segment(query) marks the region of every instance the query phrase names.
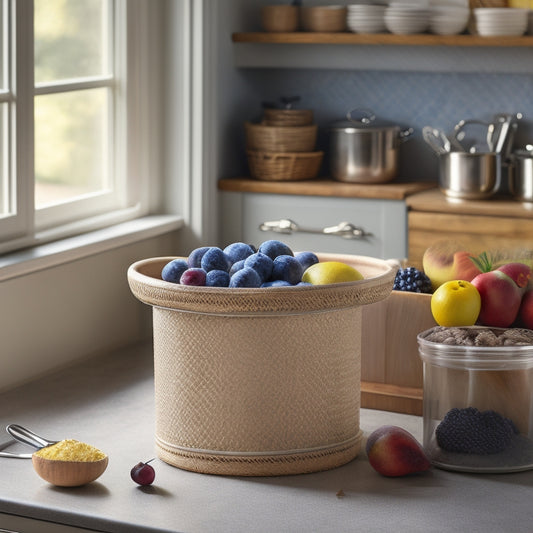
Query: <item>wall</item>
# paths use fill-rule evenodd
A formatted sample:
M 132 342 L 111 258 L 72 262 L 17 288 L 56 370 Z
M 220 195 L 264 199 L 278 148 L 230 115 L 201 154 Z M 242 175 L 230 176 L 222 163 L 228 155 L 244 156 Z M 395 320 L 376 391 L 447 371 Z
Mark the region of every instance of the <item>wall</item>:
M 1 349 L 2 371 L 0 375 L 0 390 L 10 388 L 80 359 L 101 352 L 110 352 L 114 349 L 148 339 L 151 335 L 150 324 L 151 309 L 134 298 L 129 289 L 126 276 L 128 266 L 138 260 L 149 257 L 169 255 L 178 250 L 177 232 L 147 240 L 39 272 L 0 282 L 0 308 L 2 339 Z

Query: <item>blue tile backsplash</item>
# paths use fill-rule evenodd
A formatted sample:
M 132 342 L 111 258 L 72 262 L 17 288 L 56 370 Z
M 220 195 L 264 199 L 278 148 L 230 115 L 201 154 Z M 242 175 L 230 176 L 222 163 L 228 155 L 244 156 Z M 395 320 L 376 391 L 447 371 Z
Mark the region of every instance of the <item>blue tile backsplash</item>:
M 333 122 L 344 119 L 346 112 L 355 107 L 364 107 L 372 109 L 378 117 L 399 124 L 413 127 L 415 132 L 411 139 L 403 144 L 400 151 L 399 181 L 435 181 L 437 174 L 437 158 L 421 137 L 421 129 L 427 125 L 438 127 L 450 132 L 459 120 L 473 118 L 488 120 L 496 113 L 522 113 L 524 117 L 520 124 L 514 145 L 520 147 L 533 140 L 533 76 L 524 74 L 456 73 L 328 70 L 247 69 L 241 72 L 251 93 L 256 96 L 257 104 L 255 115 L 251 112 L 243 120 L 258 119 L 261 101 L 276 101 L 281 96 L 298 95 L 302 98 L 299 107 L 313 109 L 319 129 L 318 149 L 328 150 L 327 126 Z M 327 157 L 321 175 L 327 175 Z

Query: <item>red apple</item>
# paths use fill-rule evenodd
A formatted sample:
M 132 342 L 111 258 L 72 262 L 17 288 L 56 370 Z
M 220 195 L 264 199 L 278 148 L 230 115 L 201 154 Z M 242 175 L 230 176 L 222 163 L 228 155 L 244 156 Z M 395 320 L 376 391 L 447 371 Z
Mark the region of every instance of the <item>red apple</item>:
M 516 284 L 520 288 L 525 290 L 529 282 L 531 275 L 531 268 L 523 263 L 513 262 L 511 263 L 507 263 L 499 267 L 497 270 L 501 271 L 508 275 Z
M 523 325 L 525 327 L 529 329 L 533 329 L 533 290 L 529 290 L 523 295 L 519 312 L 520 321 Z
M 512 279 L 506 274 L 498 269 L 490 272 L 482 273 L 475 277 L 471 283 L 477 288 L 481 298 L 481 308 L 478 320 L 482 324 L 486 326 L 499 327 L 505 328 L 510 326 L 517 318 L 522 296 L 522 291 Z
M 366 446 L 366 452 L 371 466 L 379 473 L 388 477 L 397 477 L 428 470 L 431 465 L 422 447 L 414 437 L 404 429 L 397 426 L 382 426 L 376 430 L 369 436 Z

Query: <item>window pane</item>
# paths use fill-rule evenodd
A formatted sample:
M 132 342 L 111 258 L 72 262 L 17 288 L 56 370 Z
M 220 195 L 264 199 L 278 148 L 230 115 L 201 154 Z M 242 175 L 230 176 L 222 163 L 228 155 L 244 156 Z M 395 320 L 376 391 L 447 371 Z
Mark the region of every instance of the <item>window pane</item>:
M 0 107 L 0 217 L 2 217 L 13 213 L 11 198 L 10 163 L 8 143 L 8 104 L 2 104 Z
M 7 71 L 9 64 L 7 58 L 7 49 L 8 49 L 6 40 L 8 35 L 7 28 L 7 0 L 0 0 L 0 58 L 1 62 L 0 71 L 0 89 L 5 89 L 7 82 Z
M 106 74 L 108 69 L 106 46 L 109 26 L 108 13 L 109 0 L 35 0 L 34 30 L 35 64 L 35 82 L 38 83 Z
M 108 175 L 109 147 L 108 125 L 110 88 L 95 89 L 37 96 L 35 100 L 35 203 L 37 209 L 76 198 L 84 195 L 103 191 L 109 188 Z

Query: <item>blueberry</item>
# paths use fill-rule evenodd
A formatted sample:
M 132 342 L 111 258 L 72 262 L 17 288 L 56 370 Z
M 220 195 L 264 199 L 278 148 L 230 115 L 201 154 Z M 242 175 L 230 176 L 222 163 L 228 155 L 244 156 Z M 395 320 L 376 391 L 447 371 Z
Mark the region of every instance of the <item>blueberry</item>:
M 230 279 L 229 288 L 257 288 L 261 286 L 262 281 L 258 273 L 253 269 L 249 267 L 245 267 L 235 273 Z
M 282 280 L 272 280 L 274 281 L 269 281 L 262 284 L 261 287 L 265 288 L 272 287 L 283 287 L 292 286 L 290 283 Z
M 184 271 L 188 269 L 188 264 L 186 260 L 180 259 L 174 259 L 165 265 L 162 270 L 162 279 L 169 282 L 178 283 L 180 282 L 180 278 Z
M 232 265 L 229 271 L 230 278 L 235 272 L 236 272 L 241 269 L 244 268 L 245 261 L 244 259 L 236 262 Z
M 205 286 L 206 278 L 206 273 L 203 269 L 199 268 L 188 268 L 182 275 L 179 282 L 183 285 L 200 286 Z
M 293 285 L 294 285 L 300 282 L 304 270 L 300 262 L 294 257 L 290 255 L 282 255 L 275 258 L 273 262 L 272 279 L 286 281 Z
M 314 264 L 318 263 L 319 261 L 318 257 L 313 252 L 309 252 L 305 251 L 306 252 L 300 252 L 295 255 L 295 258 L 299 261 L 302 266 L 304 271 L 308 268 Z
M 222 270 L 228 272 L 231 265 L 228 258 L 224 252 L 220 248 L 216 247 L 210 247 L 203 255 L 201 261 L 201 267 L 207 272 L 214 270 Z
M 258 252 L 262 253 L 269 256 L 273 261 L 277 256 L 284 255 L 294 256 L 292 251 L 286 244 L 276 240 L 269 240 L 262 243 L 259 247 Z
M 244 266 L 254 269 L 259 275 L 262 281 L 267 281 L 270 277 L 272 272 L 273 266 L 273 260 L 268 256 L 260 252 L 258 252 L 248 257 L 245 261 Z
M 255 252 L 254 248 L 248 244 L 240 242 L 236 242 L 229 245 L 223 250 L 229 259 L 232 264 L 245 259 L 251 255 Z
M 230 276 L 228 272 L 221 270 L 212 270 L 206 273 L 206 286 L 215 287 L 228 287 L 230 280 Z
M 191 268 L 201 268 L 201 260 L 203 256 L 207 251 L 211 247 L 205 246 L 207 247 L 202 247 L 194 249 L 189 255 L 188 260 L 188 266 Z

